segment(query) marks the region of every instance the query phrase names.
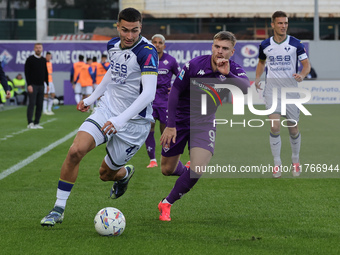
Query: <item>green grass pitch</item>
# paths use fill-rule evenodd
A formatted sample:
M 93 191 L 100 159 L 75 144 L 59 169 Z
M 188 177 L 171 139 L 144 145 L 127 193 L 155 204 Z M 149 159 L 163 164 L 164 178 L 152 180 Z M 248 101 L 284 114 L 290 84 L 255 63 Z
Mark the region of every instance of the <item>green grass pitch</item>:
M 114 201 L 108 198 L 112 183 L 105 183 L 100 180 L 98 170 L 105 153 L 105 146 L 101 146 L 88 154 L 81 163 L 78 178 L 67 203 L 64 222 L 52 228 L 40 227 L 40 220 L 53 208 L 61 165 L 72 142 L 72 137 L 29 163 L 25 160 L 77 129 L 88 114 L 77 112 L 74 106 L 60 106 L 55 116 L 42 116 L 43 130 L 26 130 L 26 108 L 20 107 L 0 111 L 0 151 L 1 165 L 0 174 L 20 163 L 25 166 L 0 180 L 0 254 L 184 254 L 340 254 L 340 186 L 339 171 L 327 176 L 309 172 L 303 173 L 301 178 L 291 178 L 290 173 L 284 173 L 281 179 L 270 179 L 270 173 L 264 174 L 240 176 L 225 173 L 221 176 L 202 178 L 192 190 L 172 206 L 172 222 L 159 222 L 158 202 L 170 192 L 177 177 L 163 177 L 159 168 L 147 169 L 148 159 L 144 146 L 130 162 L 135 166 L 136 172 L 124 196 Z M 306 105 L 312 116 L 301 116 L 300 129 L 302 136 L 301 163 L 335 165 L 340 164 L 339 155 L 340 105 Z M 235 166 L 273 164 L 268 142 L 269 124 L 261 128 L 218 126 L 217 136 L 218 142 L 212 163 L 221 162 Z M 100 209 L 108 206 L 116 207 L 124 213 L 127 223 L 125 232 L 120 237 L 102 237 L 95 232 L 93 218 Z M 282 132 L 282 159 L 285 165 L 290 165 L 290 147 L 286 127 Z M 226 104 L 219 109 L 218 118 L 249 119 L 254 117 L 247 112 L 247 116 L 231 117 L 231 105 Z M 160 136 L 158 126 L 156 126 L 156 142 Z M 184 164 L 188 159 L 188 152 L 182 156 Z M 160 146 L 158 145 L 156 158 L 160 159 Z

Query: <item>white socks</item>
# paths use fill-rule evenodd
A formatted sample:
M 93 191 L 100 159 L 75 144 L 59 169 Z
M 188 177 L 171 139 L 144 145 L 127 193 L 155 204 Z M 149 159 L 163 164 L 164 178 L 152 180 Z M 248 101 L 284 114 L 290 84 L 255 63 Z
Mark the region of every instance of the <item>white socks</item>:
M 294 136 L 290 136 L 290 141 L 292 152 L 292 163 L 299 163 L 299 156 L 301 144 L 301 135 L 299 132 L 298 134 L 293 137 Z
M 56 206 L 60 207 L 64 209 L 65 209 L 67 200 L 69 196 L 71 191 L 66 191 L 60 190 L 58 187 L 57 192 L 57 199 L 55 205 Z
M 274 157 L 274 163 L 275 167 L 277 164 L 278 166 L 282 165 L 282 164 L 280 156 L 281 150 L 281 140 L 280 133 L 275 134 L 271 133 L 270 134 L 270 145 L 273 157 Z

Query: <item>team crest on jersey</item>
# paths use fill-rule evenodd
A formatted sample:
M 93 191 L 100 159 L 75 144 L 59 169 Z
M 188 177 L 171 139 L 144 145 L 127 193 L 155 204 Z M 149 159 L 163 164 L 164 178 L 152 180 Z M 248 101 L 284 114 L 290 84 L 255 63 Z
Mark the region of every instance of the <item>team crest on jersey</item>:
M 163 63 L 165 65 L 167 65 L 169 63 L 168 60 L 164 60 Z
M 285 47 L 284 49 L 288 52 L 290 49 L 290 47 Z
M 125 61 L 126 61 L 131 57 L 130 54 L 126 54 L 128 53 L 124 54 Z
M 219 77 L 220 80 L 222 81 L 226 80 L 226 77 L 225 76 L 221 74 Z

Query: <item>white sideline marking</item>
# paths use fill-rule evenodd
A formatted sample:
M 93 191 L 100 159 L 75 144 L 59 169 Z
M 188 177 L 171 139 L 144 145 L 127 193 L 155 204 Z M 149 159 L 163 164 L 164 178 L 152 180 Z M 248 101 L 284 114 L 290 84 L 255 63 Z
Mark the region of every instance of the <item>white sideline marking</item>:
M 26 166 L 32 162 L 36 159 L 48 152 L 56 147 L 69 139 L 75 135 L 78 131 L 78 129 L 76 129 L 64 137 L 51 144 L 48 146 L 33 154 L 27 158 L 13 166 L 7 169 L 0 173 L 0 180 L 4 179 L 4 178 L 13 173 L 17 171 Z
M 8 138 L 12 138 L 15 135 L 23 133 L 32 129 L 24 128 L 26 129 L 23 129 L 19 131 L 13 133 L 5 136 L 6 137 L 0 138 L 0 141 L 4 141 L 8 139 Z M 48 120 L 40 124 L 42 126 L 50 122 L 52 122 L 56 120 L 57 120 L 57 118 L 53 118 L 53 119 Z

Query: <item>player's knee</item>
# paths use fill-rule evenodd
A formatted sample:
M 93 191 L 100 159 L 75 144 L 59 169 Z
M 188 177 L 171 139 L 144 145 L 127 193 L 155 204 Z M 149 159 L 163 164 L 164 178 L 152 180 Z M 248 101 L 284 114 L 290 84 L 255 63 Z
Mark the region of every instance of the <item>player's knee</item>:
M 276 134 L 280 133 L 280 126 L 278 125 L 273 125 L 271 128 L 271 133 Z
M 71 160 L 74 161 L 80 161 L 86 154 L 87 153 L 80 148 L 80 147 L 75 144 L 72 144 L 69 150 L 69 153 L 68 154 Z
M 163 175 L 166 176 L 170 176 L 174 171 L 174 169 L 168 165 L 166 164 L 161 164 L 161 170 Z

